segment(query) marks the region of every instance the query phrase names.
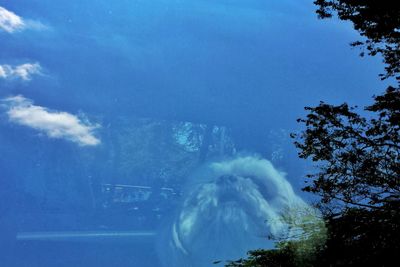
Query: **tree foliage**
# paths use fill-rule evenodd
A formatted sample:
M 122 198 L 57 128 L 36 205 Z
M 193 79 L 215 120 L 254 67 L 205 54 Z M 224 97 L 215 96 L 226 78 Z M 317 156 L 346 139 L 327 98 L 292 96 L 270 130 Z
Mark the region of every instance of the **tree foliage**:
M 364 108 L 364 112 L 357 112 L 355 107 L 350 107 L 345 103 L 341 105 L 332 105 L 322 102 L 317 107 L 306 107 L 308 114 L 306 118 L 297 120 L 305 126 L 305 130 L 298 134 L 293 134 L 300 158 L 309 159 L 318 164 L 316 172 L 308 175 L 309 182 L 304 190 L 321 196 L 320 208 L 324 215 L 327 231 L 326 244 L 316 244 L 312 258 L 302 253 L 300 260 L 296 250 L 298 241 L 292 240 L 275 250 L 259 250 L 248 253 L 250 258 L 233 262 L 227 266 L 319 266 L 395 266 L 400 248 L 400 88 L 389 86 L 383 94 L 374 97 L 374 103 Z M 400 9 L 396 1 L 386 0 L 314 0 L 318 8 L 317 13 L 320 18 L 329 18 L 336 14 L 340 20 L 351 21 L 364 40 L 354 42 L 351 46 L 362 46 L 372 57 L 380 53 L 384 60 L 386 73 L 381 75 L 382 79 L 394 77 L 400 82 Z
M 322 102 L 318 107 L 306 107 L 309 112 L 306 118 L 298 120 L 305 124 L 306 130 L 301 134 L 296 136 L 300 139 L 294 143 L 300 150 L 299 157 L 308 158 L 321 163 L 319 172 L 307 176 L 312 179 L 312 185 L 307 186 L 303 190 L 319 194 L 322 198 L 323 203 L 336 203 L 345 207 L 353 207 L 373 209 L 397 209 L 393 204 L 400 200 L 400 91 L 390 86 L 384 95 L 375 97 L 375 103 L 365 109 L 373 113 L 368 119 L 356 113 L 354 109 L 345 104 L 334 106 Z
M 297 266 L 295 259 L 294 250 L 288 246 L 280 249 L 266 250 L 255 250 L 248 253 L 249 257 L 246 259 L 240 259 L 235 261 L 231 261 L 225 266 L 230 267 L 266 267 L 264 266 L 273 267 L 279 267 L 283 266 L 288 267 L 293 267 Z
M 392 210 L 380 209 L 370 210 L 355 208 L 351 208 L 340 214 L 335 216 L 331 215 L 326 217 L 326 222 L 328 229 L 327 241 L 324 248 L 320 249 L 313 266 L 397 266 L 396 262 L 400 248 L 399 242 L 400 238 L 400 213 Z
M 372 263 L 376 266 L 392 266 L 391 262 L 400 250 L 400 154 L 400 90 L 391 87 L 382 95 L 376 96 L 373 104 L 364 109 L 369 112 L 368 116 L 362 116 L 346 104 L 336 106 L 323 103 L 316 107 L 306 107 L 309 113 L 305 119 L 298 119 L 307 128 L 300 134 L 292 136 L 298 139 L 295 144 L 300 151 L 299 156 L 303 158 L 309 158 L 320 164 L 317 172 L 308 176 L 312 182 L 303 189 L 321 196 L 321 208 L 323 209 L 328 229 L 326 248 L 319 252 L 315 266 L 364 266 Z
M 318 7 L 317 13 L 320 18 L 329 18 L 336 14 L 340 20 L 344 20 L 351 21 L 356 29 L 366 40 L 353 42 L 351 46 L 360 46 L 367 50 L 369 55 L 374 56 L 378 54 L 382 55 L 386 66 L 385 68 L 386 74 L 381 74 L 382 78 L 395 77 L 400 81 L 400 26 L 400 9 L 397 1 L 387 0 L 315 0 L 314 2 Z M 364 55 L 363 51 L 360 55 Z

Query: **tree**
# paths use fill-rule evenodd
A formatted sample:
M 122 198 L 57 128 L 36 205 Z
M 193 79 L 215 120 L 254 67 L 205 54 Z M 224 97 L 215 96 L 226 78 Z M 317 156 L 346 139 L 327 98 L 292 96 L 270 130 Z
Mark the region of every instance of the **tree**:
M 314 266 L 327 266 L 331 267 L 336 266 L 397 266 L 396 262 L 400 248 L 399 244 L 400 238 L 399 228 L 400 217 L 398 212 L 391 213 L 386 210 L 368 210 L 364 209 L 350 208 L 339 215 L 333 216 L 326 216 L 326 222 L 328 229 L 327 241 L 324 248 L 320 249 L 314 261 Z
M 234 261 L 229 261 L 226 267 L 266 267 L 264 266 L 273 267 L 283 267 L 281 266 L 290 267 L 296 267 L 297 265 L 295 261 L 295 256 L 294 249 L 289 246 L 285 246 L 284 248 L 268 250 L 256 250 L 248 252 L 249 257 L 246 259 L 241 259 Z
M 345 103 L 341 105 L 332 105 L 322 102 L 316 107 L 306 107 L 308 114 L 306 118 L 297 120 L 305 125 L 305 130 L 298 134 L 293 134 L 300 158 L 310 159 L 318 164 L 317 172 L 307 176 L 311 181 L 303 190 L 317 194 L 321 197 L 320 207 L 324 215 L 327 227 L 327 241 L 325 245 L 317 247 L 315 257 L 312 262 L 292 261 L 280 256 L 294 257 L 293 248 L 296 242 L 290 240 L 287 247 L 271 251 L 253 251 L 248 259 L 235 262 L 233 266 L 385 266 L 396 266 L 397 257 L 400 250 L 400 91 L 398 87 L 389 86 L 383 94 L 374 97 L 374 104 L 365 107 L 364 113 L 356 112 L 356 107 L 350 107 Z M 382 55 L 385 65 L 385 74 L 381 74 L 382 80 L 394 76 L 400 84 L 400 9 L 395 1 L 385 0 L 314 0 L 318 8 L 317 13 L 320 18 L 329 18 L 336 14 L 339 19 L 351 21 L 356 29 L 366 40 L 353 42 L 351 46 L 360 46 L 367 50 L 369 56 Z
M 389 209 L 398 210 L 394 204 L 400 200 L 400 91 L 390 86 L 384 95 L 375 97 L 375 103 L 365 109 L 373 113 L 369 119 L 355 113 L 354 109 L 345 104 L 334 106 L 322 102 L 319 106 L 313 108 L 309 107 L 305 109 L 309 111 L 306 119 L 297 120 L 305 124 L 306 129 L 302 134 L 292 136 L 300 139 L 295 142 L 296 147 L 300 149 L 299 158 L 310 158 L 314 161 L 322 163 L 319 172 L 307 176 L 313 179 L 312 185 L 306 186 L 303 190 L 321 195 L 323 203 L 335 203 L 338 209 L 353 207 L 369 209 Z
M 318 107 L 306 107 L 308 114 L 305 119 L 297 120 L 305 125 L 305 129 L 301 134 L 293 135 L 296 147 L 300 150 L 300 158 L 308 158 L 319 164 L 319 171 L 308 176 L 312 182 L 303 189 L 321 196 L 320 206 L 324 212 L 328 230 L 326 247 L 320 251 L 315 263 L 319 266 L 393 266 L 392 262 L 400 249 L 400 102 L 400 89 L 390 85 L 383 94 L 375 97 L 372 105 L 365 107 L 366 114 L 363 116 L 356 112 L 354 107 L 349 107 L 346 103 L 336 106 L 321 102 Z M 335 12 L 340 20 L 349 20 L 366 40 L 354 42 L 352 46 L 363 46 L 371 57 L 381 53 L 386 64 L 386 74 L 381 74 L 382 79 L 394 77 L 400 82 L 400 10 L 394 1 L 384 1 L 364 0 L 360 1 L 344 0 L 317 0 L 313 2 L 320 7 L 317 11 L 320 18 L 330 18 Z
M 385 70 L 387 74 L 381 74 L 381 78 L 395 77 L 400 81 L 400 26 L 400 9 L 397 1 L 387 0 L 360 0 L 356 1 L 352 0 L 315 0 L 314 2 L 318 7 L 317 13 L 320 18 L 329 18 L 336 14 L 339 19 L 353 22 L 354 28 L 366 39 L 363 41 L 354 41 L 351 46 L 359 46 L 367 50 L 368 54 L 372 56 L 381 54 L 386 65 Z M 360 53 L 363 57 L 364 52 Z
M 328 228 L 327 249 L 321 252 L 318 262 L 319 266 L 361 266 L 374 263 L 378 266 L 392 266 L 390 261 L 395 259 L 400 248 L 400 111 L 400 90 L 390 87 L 383 95 L 376 96 L 374 103 L 364 109 L 371 114 L 367 117 L 361 116 L 346 104 L 335 106 L 323 103 L 316 107 L 306 107 L 309 113 L 305 119 L 298 120 L 305 124 L 306 130 L 297 135 L 293 135 L 297 140 L 294 145 L 300 149 L 299 158 L 309 158 L 320 164 L 317 173 L 308 175 L 312 183 L 303 189 L 321 196 L 321 202 Z

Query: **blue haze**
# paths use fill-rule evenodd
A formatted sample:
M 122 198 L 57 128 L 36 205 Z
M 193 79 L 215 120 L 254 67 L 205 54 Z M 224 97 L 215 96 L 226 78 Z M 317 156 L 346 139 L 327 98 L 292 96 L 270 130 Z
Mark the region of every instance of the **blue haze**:
M 349 43 L 360 38 L 349 24 L 333 20 L 321 21 L 316 18 L 312 1 L 268 0 L 118 0 L 59 1 L 49 0 L 0 0 L 0 5 L 27 20 L 41 23 L 42 29 L 27 29 L 13 33 L 0 31 L 0 64 L 18 65 L 28 62 L 39 63 L 43 69 L 29 81 L 0 79 L 0 99 L 20 95 L 49 110 L 69 112 L 100 126 L 92 132 L 102 143 L 96 146 L 83 146 L 64 138 L 50 138 L 45 132 L 12 122 L 7 113 L 8 107 L 3 103 L 0 107 L 0 241 L 0 254 L 10 266 L 159 266 L 159 261 L 148 237 L 98 240 L 38 241 L 15 240 L 15 234 L 24 232 L 103 231 L 125 231 L 156 232 L 168 223 L 184 192 L 185 177 L 200 166 L 193 159 L 198 155 L 189 151 L 178 155 L 165 136 L 189 121 L 205 136 L 206 127 L 216 127 L 215 134 L 220 136 L 227 131 L 222 150 L 206 157 L 206 162 L 231 156 L 235 153 L 257 154 L 271 161 L 276 168 L 285 172 L 295 191 L 307 199 L 300 191 L 308 166 L 297 158 L 288 134 L 299 129 L 295 119 L 304 115 L 303 107 L 315 105 L 322 101 L 363 105 L 384 88 L 377 77 L 383 68 L 379 58 L 360 58 L 358 49 L 350 49 Z M 137 216 L 117 211 L 98 214 L 104 202 L 100 186 L 113 183 L 146 186 L 153 188 L 174 188 L 177 196 L 158 206 L 165 210 L 161 218 L 154 215 L 152 204 L 144 204 Z M 131 217 L 145 217 L 145 223 L 137 219 L 130 222 Z

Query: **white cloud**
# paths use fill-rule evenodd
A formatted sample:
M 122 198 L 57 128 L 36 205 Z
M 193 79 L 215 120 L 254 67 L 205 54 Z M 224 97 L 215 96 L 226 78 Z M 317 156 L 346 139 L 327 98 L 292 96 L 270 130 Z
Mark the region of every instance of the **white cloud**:
M 16 31 L 21 30 L 26 27 L 24 20 L 20 17 L 14 13 L 0 6 L 0 29 L 1 29 L 9 33 L 12 33 Z
M 7 79 L 21 79 L 25 81 L 27 81 L 31 80 L 31 76 L 37 74 L 41 74 L 41 69 L 42 69 L 39 63 L 27 63 L 19 65 L 12 67 L 14 66 L 8 65 L 0 65 L 0 78 Z
M 8 33 L 13 33 L 27 29 L 36 30 L 38 31 L 51 29 L 50 28 L 50 27 L 46 25 L 39 21 L 29 19 L 25 19 L 6 9 L 0 6 L 0 30 L 2 30 Z
M 0 65 L 0 78 L 6 78 L 7 76 L 6 70 L 4 69 L 2 65 Z
M 94 136 L 93 131 L 100 126 L 94 125 L 82 120 L 76 116 L 66 112 L 55 111 L 51 111 L 44 107 L 36 105 L 34 105 L 32 101 L 20 95 L 17 96 L 9 97 L 3 100 L 6 104 L 8 108 L 7 114 L 12 122 L 22 125 L 30 127 L 46 134 L 48 137 L 53 138 L 66 139 L 82 146 L 95 146 L 100 144 L 100 140 Z

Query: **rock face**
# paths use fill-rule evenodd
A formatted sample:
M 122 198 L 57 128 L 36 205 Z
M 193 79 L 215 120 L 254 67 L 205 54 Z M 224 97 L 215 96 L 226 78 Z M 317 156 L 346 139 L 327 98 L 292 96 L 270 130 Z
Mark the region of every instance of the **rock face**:
M 268 235 L 290 237 L 293 228 L 289 226 L 293 218 L 288 215 L 290 211 L 307 208 L 307 204 L 295 194 L 291 186 L 285 178 L 284 174 L 276 170 L 269 161 L 255 157 L 238 157 L 234 159 L 212 163 L 207 166 L 192 177 L 186 188 L 179 210 L 160 238 L 158 248 L 161 261 L 166 266 L 191 266 L 195 267 L 212 266 L 213 261 L 224 260 L 233 260 L 245 256 L 247 251 L 252 249 L 273 247 L 273 241 L 267 239 Z

